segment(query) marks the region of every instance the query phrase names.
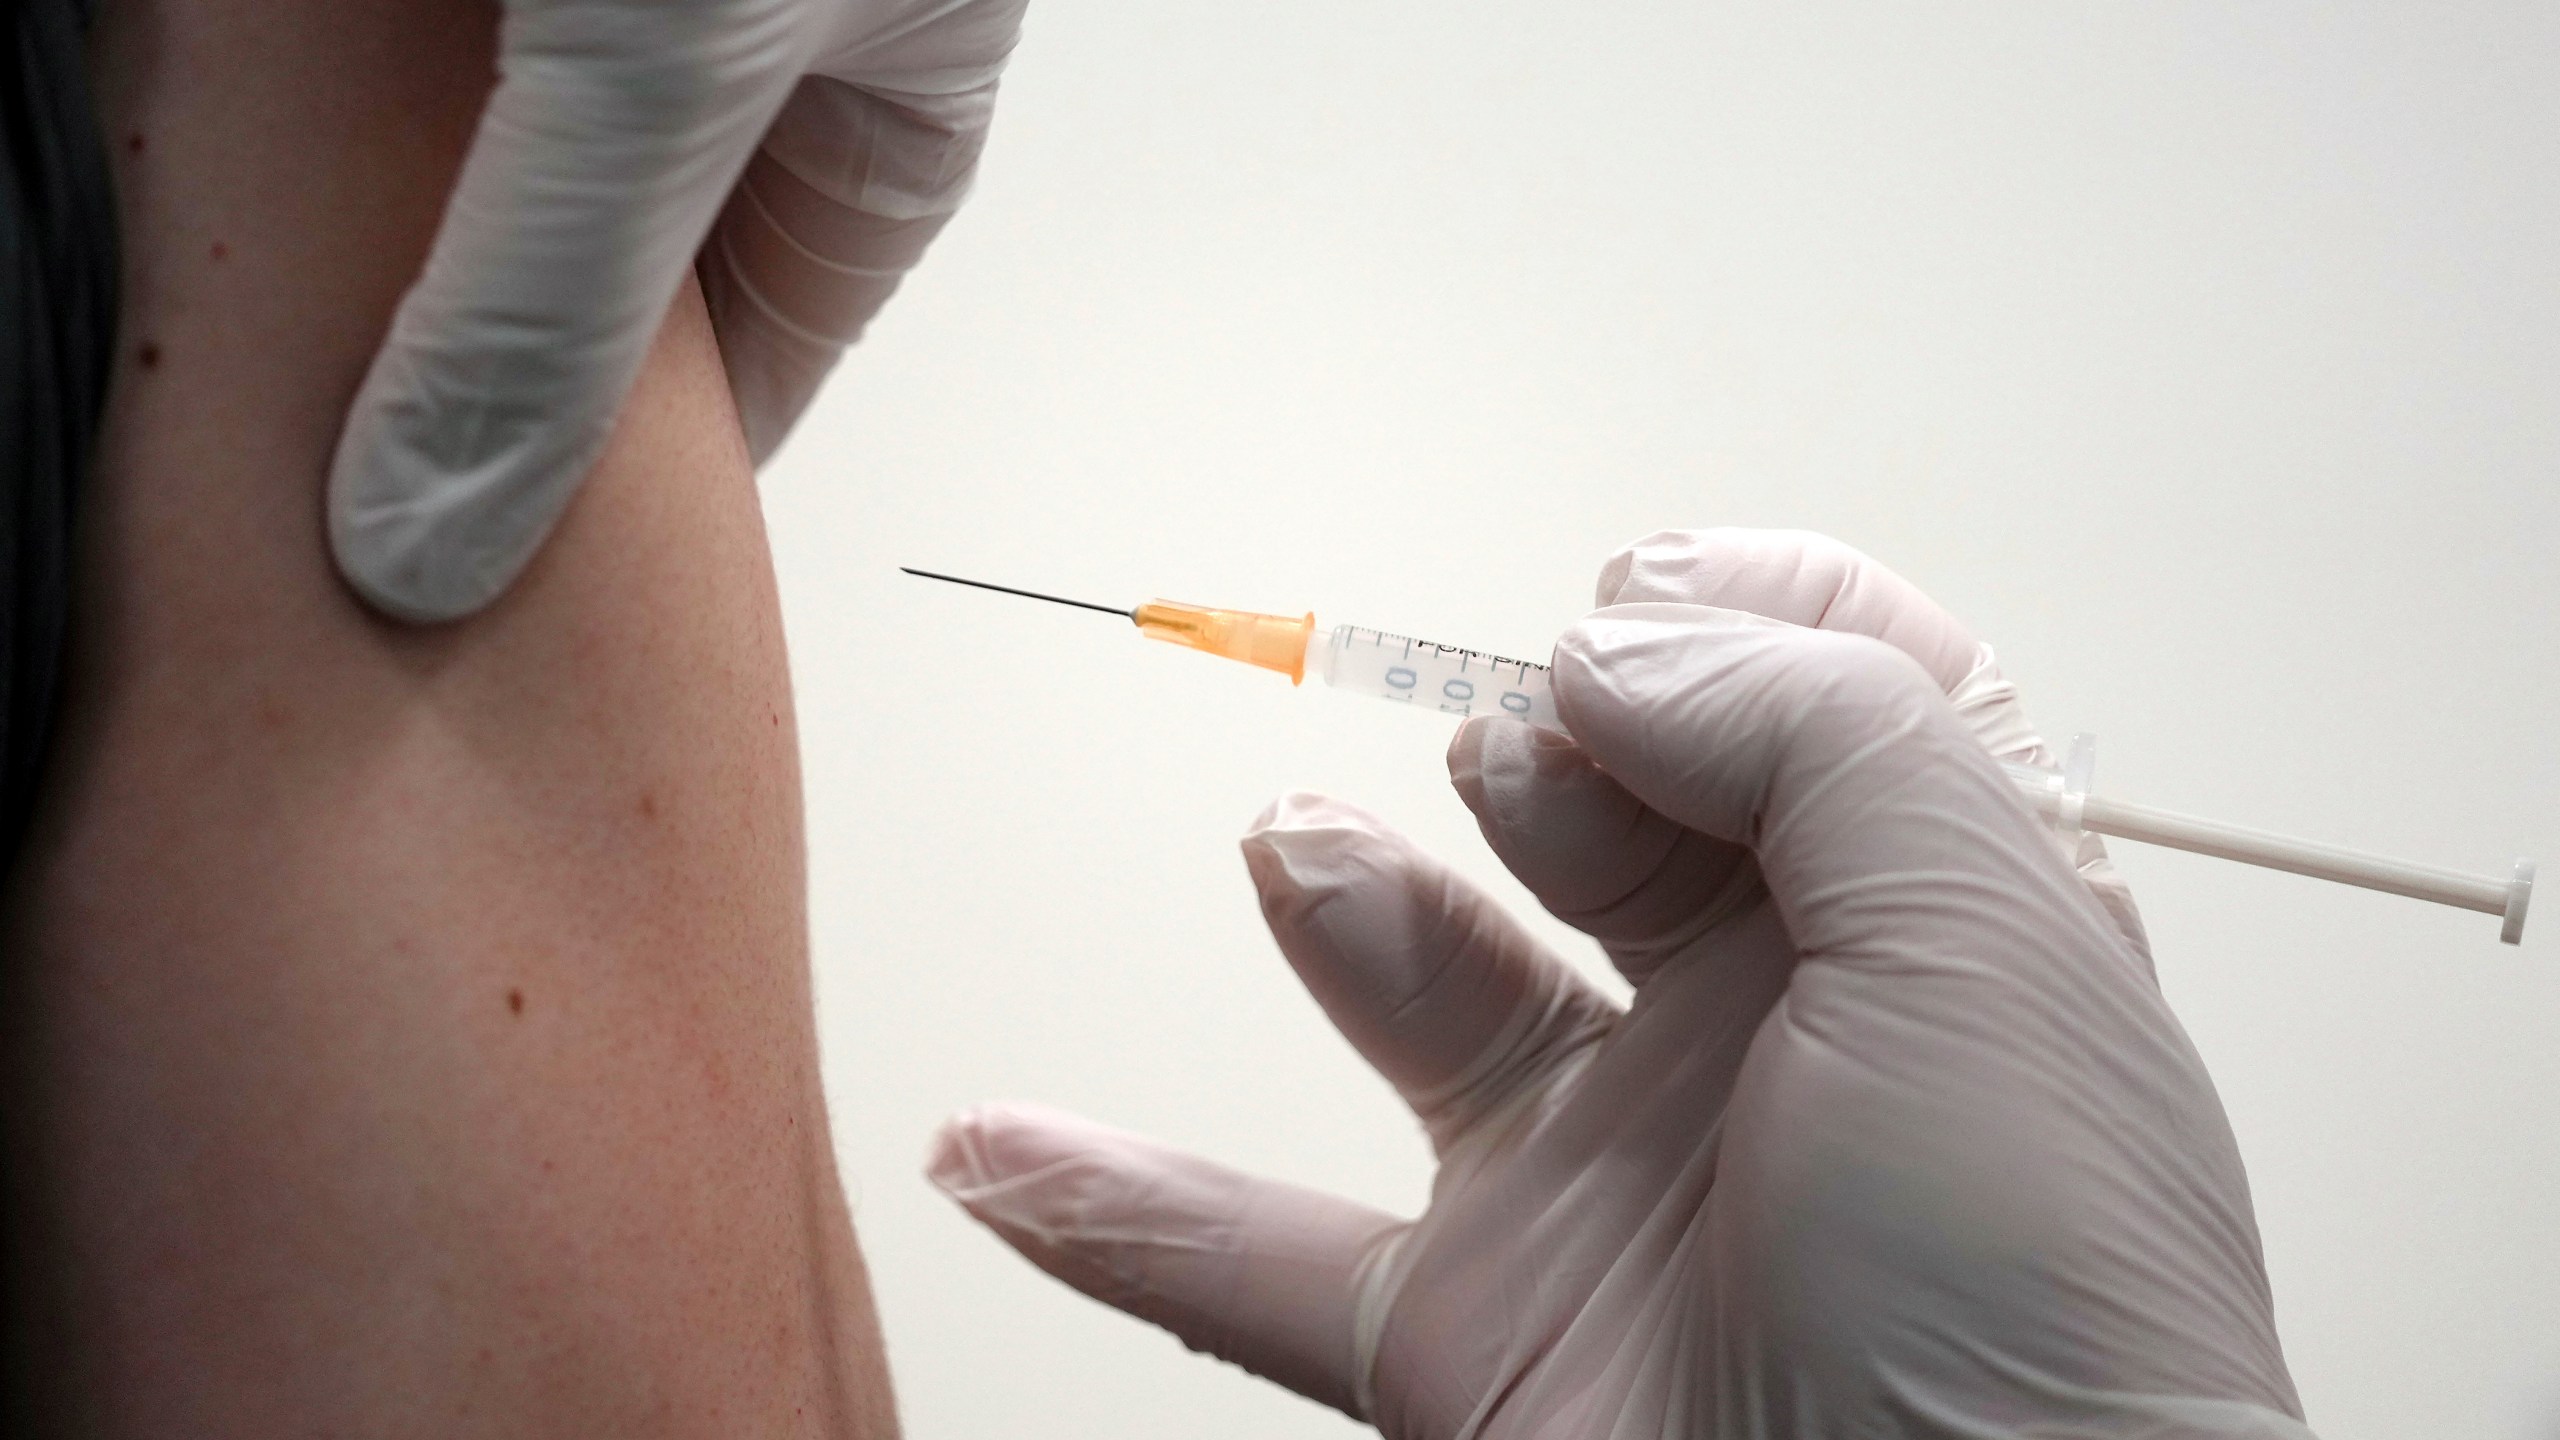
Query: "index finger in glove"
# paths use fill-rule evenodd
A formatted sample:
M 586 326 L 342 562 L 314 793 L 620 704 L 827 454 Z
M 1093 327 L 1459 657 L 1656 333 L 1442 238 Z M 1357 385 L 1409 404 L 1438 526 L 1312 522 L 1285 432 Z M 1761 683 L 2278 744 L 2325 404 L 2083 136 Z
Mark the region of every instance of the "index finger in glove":
M 1905 652 L 1870 638 L 1801 628 L 1746 614 L 1691 605 L 1641 604 L 1604 608 L 1567 631 L 1555 650 L 1559 712 L 1592 760 L 1636 797 L 1687 827 L 1750 848 L 1800 950 L 1854 955 L 1947 943 L 1988 954 L 2010 949 L 2020 927 L 2114 951 L 2118 935 L 1988 755 L 1966 734 L 1932 677 Z
M 1668 601 L 1742 611 L 1804 627 L 1870 636 L 1911 657 L 1939 685 L 1979 745 L 1999 759 L 2049 766 L 2056 763 L 1987 645 L 1907 579 L 1845 543 L 1813 532 L 1732 528 L 1660 531 L 1623 548 L 1604 565 L 1597 587 L 1599 605 Z M 2147 939 L 2132 898 L 2098 837 L 2086 833 L 2057 842 L 2128 941 L 2147 955 Z
M 807 41 L 790 0 L 714 0 L 694 5 L 637 7 L 588 3 L 510 4 L 501 27 L 501 74 L 421 278 L 404 299 L 351 407 L 333 462 L 329 488 L 329 532 L 342 574 L 375 607 L 414 622 L 456 619 L 494 600 L 532 558 L 591 467 L 715 210 L 782 102 Z
M 1640 984 L 1657 965 L 1760 892 L 1757 871 L 1743 850 L 1686 829 L 1642 805 L 1565 737 L 1494 721 L 1478 721 L 1462 729 L 1450 752 L 1452 776 L 1495 850 L 1553 912 L 1600 938 L 1624 973 Z M 1597 588 L 1600 605 L 1647 600 L 1714 606 L 1800 626 L 1871 636 L 1910 656 L 1950 695 L 1985 748 L 2006 758 L 2030 759 L 2039 745 L 2008 685 L 1964 627 L 1907 581 L 1845 544 L 1810 532 L 1726 528 L 1660 531 L 1623 548 L 1604 565 Z

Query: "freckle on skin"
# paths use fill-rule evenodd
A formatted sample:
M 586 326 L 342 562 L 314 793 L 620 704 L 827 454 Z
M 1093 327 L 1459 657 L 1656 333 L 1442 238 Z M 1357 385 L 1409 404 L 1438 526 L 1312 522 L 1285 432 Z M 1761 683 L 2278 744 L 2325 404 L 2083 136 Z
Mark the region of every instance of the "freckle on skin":
M 143 132 L 136 131 L 129 134 L 126 143 L 126 147 L 129 153 L 139 154 L 144 151 L 146 142 Z
M 218 262 L 227 258 L 229 252 L 227 243 L 217 240 L 210 245 L 210 255 L 212 260 Z
M 137 357 L 141 366 L 145 369 L 156 369 L 161 359 L 161 350 L 157 343 L 145 342 L 138 348 Z
M 511 989 L 507 992 L 506 1001 L 511 1014 L 522 1015 L 524 1008 L 524 997 L 521 989 Z
M 637 806 L 638 813 L 645 818 L 654 819 L 658 813 L 658 804 L 653 794 L 644 791 L 639 798 Z

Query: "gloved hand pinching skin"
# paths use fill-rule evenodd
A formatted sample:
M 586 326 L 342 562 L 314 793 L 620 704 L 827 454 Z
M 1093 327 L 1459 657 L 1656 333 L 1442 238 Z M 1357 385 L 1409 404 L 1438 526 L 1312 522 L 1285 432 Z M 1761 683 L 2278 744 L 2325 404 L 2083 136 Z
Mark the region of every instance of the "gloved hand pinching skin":
M 423 273 L 401 304 L 342 429 L 328 488 L 329 536 L 342 575 L 373 606 L 407 621 L 442 621 L 473 613 L 501 594 L 536 552 L 593 464 L 685 272 L 697 261 L 752 458 L 763 460 L 968 192 L 988 128 L 999 74 L 1019 34 L 1022 0 L 506 0 L 500 31 L 500 76 Z
M 1028 1107 L 982 1107 L 944 1128 L 929 1173 L 972 1214 L 1054 1276 L 1403 1439 L 1878 1436 L 2306 1440 L 2280 1348 L 2241 1160 L 2205 1070 L 2158 991 L 2133 907 L 2094 840 L 2068 852 L 1993 763 L 2046 757 L 1987 649 L 1904 581 L 1840 544 L 1797 533 L 1714 531 L 1653 535 L 1609 562 L 1593 613 L 1557 645 L 1555 693 L 1571 738 L 1501 720 L 1470 720 L 1450 747 L 1451 776 L 1494 850 L 1552 912 L 1596 939 L 1635 991 L 1620 1011 L 1473 888 L 1371 817 L 1336 800 L 1288 796 L 1247 835 L 1244 852 L 1278 945 L 1339 1029 L 1413 1106 L 1441 1162 L 1428 1211 L 1411 1222 Z

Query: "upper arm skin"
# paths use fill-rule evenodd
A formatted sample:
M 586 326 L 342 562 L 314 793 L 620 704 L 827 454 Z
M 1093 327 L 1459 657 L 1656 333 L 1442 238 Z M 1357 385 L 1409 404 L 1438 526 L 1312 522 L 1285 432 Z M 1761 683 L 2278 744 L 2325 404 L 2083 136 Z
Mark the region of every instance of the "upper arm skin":
M 449 628 L 407 631 L 366 614 L 329 569 L 321 520 L 322 482 L 345 405 L 426 245 L 490 81 L 494 7 L 462 0 L 110 0 L 92 50 L 128 249 L 124 336 L 101 461 L 84 505 L 69 696 L 31 848 L 12 877 L 7 925 L 15 1387 L 64 1433 L 190 1436 L 887 1433 L 894 1427 L 870 1302 L 832 1162 L 810 1011 L 796 746 L 775 595 L 750 472 L 698 295 L 679 297 L 600 467 L 522 583 L 487 615 Z

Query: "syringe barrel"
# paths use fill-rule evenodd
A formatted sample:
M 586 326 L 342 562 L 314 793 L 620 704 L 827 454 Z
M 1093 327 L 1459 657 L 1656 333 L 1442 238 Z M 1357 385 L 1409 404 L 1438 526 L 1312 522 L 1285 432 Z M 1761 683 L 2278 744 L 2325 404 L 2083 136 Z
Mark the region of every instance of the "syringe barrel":
M 1343 625 L 1309 635 L 1304 667 L 1333 687 L 1456 716 L 1499 715 L 1562 732 L 1550 685 L 1551 669 L 1543 665 L 1357 626 Z

